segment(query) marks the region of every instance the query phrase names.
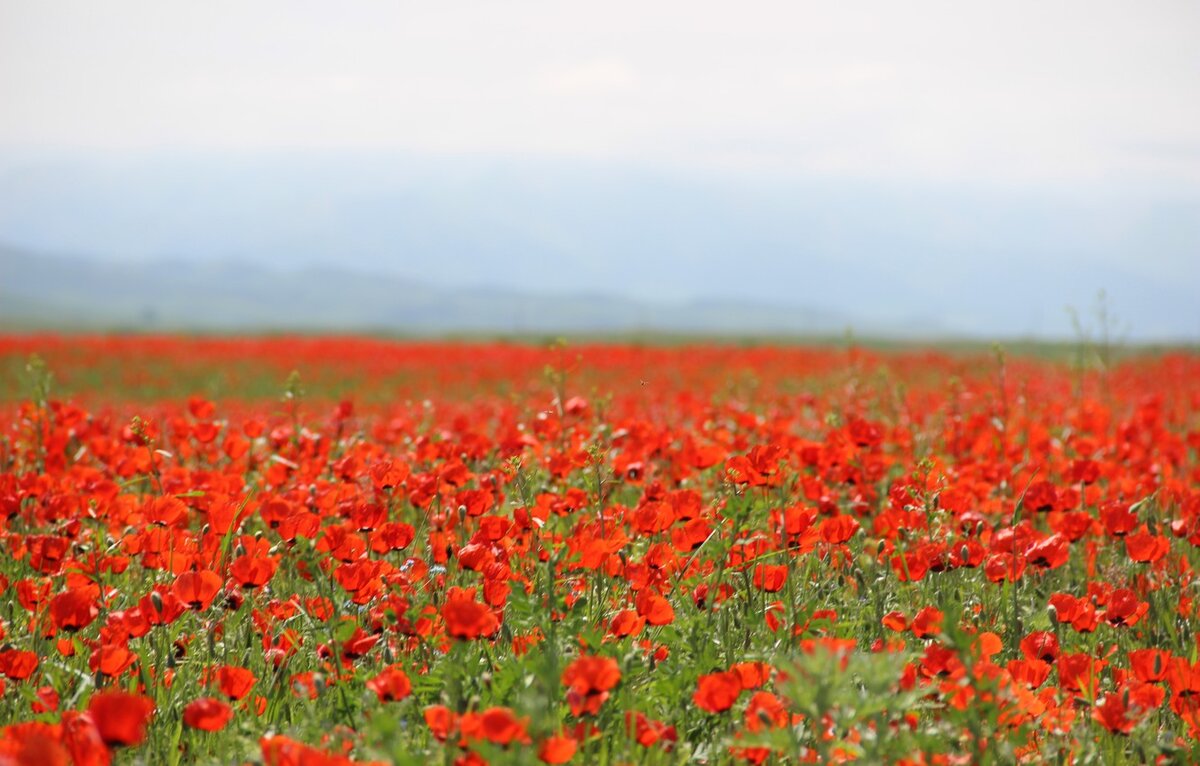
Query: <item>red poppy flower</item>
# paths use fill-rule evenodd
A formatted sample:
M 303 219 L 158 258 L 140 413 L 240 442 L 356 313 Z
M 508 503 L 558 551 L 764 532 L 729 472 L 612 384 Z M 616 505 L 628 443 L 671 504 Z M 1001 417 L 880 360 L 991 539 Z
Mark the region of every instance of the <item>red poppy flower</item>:
M 1148 534 L 1133 534 L 1125 538 L 1127 553 L 1132 561 L 1142 563 L 1151 563 L 1159 561 L 1166 555 L 1170 548 L 1170 538 Z
M 126 645 L 106 643 L 96 647 L 89 658 L 89 667 L 94 671 L 112 677 L 119 676 L 131 667 L 138 659 L 138 655 L 130 650 Z
M 138 603 L 138 610 L 142 618 L 152 625 L 170 624 L 180 617 L 188 608 L 173 591 L 157 586 L 161 589 L 154 590 L 141 598 Z
M 660 721 L 650 719 L 642 713 L 633 711 L 626 713 L 626 726 L 641 747 L 651 747 L 662 742 L 667 749 L 677 740 L 677 733 L 674 726 L 669 726 Z
M 1165 650 L 1152 648 L 1135 650 L 1129 653 L 1130 666 L 1138 680 L 1147 683 L 1156 683 L 1166 677 L 1171 659 L 1171 653 Z
M 1095 630 L 1098 624 L 1098 618 L 1095 606 L 1089 598 L 1077 598 L 1068 594 L 1058 593 L 1050 595 L 1049 604 L 1053 609 L 1058 623 L 1070 623 L 1075 630 L 1082 632 L 1091 632 Z
M 1176 657 L 1170 661 L 1167 673 L 1167 680 L 1172 692 L 1171 707 L 1179 715 L 1189 714 L 1194 716 L 1200 709 L 1200 662 L 1193 664 L 1183 657 Z
M 740 685 L 743 690 L 749 690 L 761 687 L 769 680 L 772 670 L 771 665 L 763 662 L 743 662 L 734 664 L 730 668 L 730 672 L 735 673 L 739 678 Z
M 443 705 L 433 705 L 425 708 L 423 714 L 426 724 L 435 738 L 442 742 L 446 741 L 450 734 L 456 728 L 458 718 L 455 713 Z
M 411 525 L 399 522 L 388 522 L 370 534 L 370 542 L 372 550 L 381 555 L 389 552 L 402 550 L 411 544 L 415 536 L 415 530 Z
M 1132 590 L 1125 588 L 1113 591 L 1103 617 L 1105 621 L 1114 626 L 1134 626 L 1149 612 L 1149 604 L 1139 600 Z
M 786 565 L 771 565 L 761 564 L 755 567 L 753 582 L 754 586 L 766 592 L 772 593 L 780 591 L 786 583 L 788 569 Z
M 501 707 L 491 707 L 481 713 L 466 713 L 460 718 L 459 727 L 463 737 L 468 740 L 481 739 L 499 745 L 507 745 L 514 742 L 527 744 L 531 741 L 526 731 L 529 718 L 518 719 L 509 708 Z
M 0 652 L 0 675 L 17 681 L 29 678 L 38 667 L 38 657 L 36 653 L 29 651 L 11 649 Z
M 645 618 L 638 615 L 636 611 L 627 609 L 614 616 L 610 628 L 611 635 L 620 638 L 639 635 L 643 629 L 646 623 Z
M 68 709 L 62 716 L 62 742 L 68 748 L 73 766 L 109 766 L 113 758 L 112 754 L 102 738 L 91 715 Z
M 908 627 L 908 622 L 906 617 L 901 611 L 892 611 L 885 615 L 882 620 L 882 625 L 890 630 L 897 633 L 904 632 Z
M 365 656 L 379 641 L 380 636 L 363 631 L 361 627 L 356 626 L 352 635 L 342 643 L 342 657 L 347 660 L 355 660 Z
M 941 645 L 934 642 L 927 645 L 925 652 L 920 661 L 919 668 L 922 674 L 928 678 L 941 677 L 954 679 L 961 678 L 965 675 L 965 668 L 953 649 Z
M 568 665 L 562 676 L 562 683 L 568 687 L 567 699 L 573 715 L 598 714 L 601 706 L 608 698 L 610 690 L 617 685 L 621 677 L 620 669 L 616 661 L 608 657 L 583 656 L 578 658 Z
M 474 589 L 448 594 L 447 600 L 442 609 L 442 614 L 448 634 L 456 638 L 470 640 L 492 636 L 499 630 L 500 622 L 492 610 L 484 604 L 474 600 Z
M 389 490 L 404 483 L 410 472 L 409 466 L 404 462 L 397 463 L 390 460 L 382 460 L 371 467 L 369 471 L 372 483 L 377 490 Z
M 183 722 L 187 727 L 213 732 L 223 729 L 233 717 L 233 710 L 228 704 L 221 700 L 210 697 L 201 697 L 191 702 L 183 708 Z
M 412 689 L 412 683 L 399 665 L 390 665 L 366 683 L 367 688 L 375 692 L 380 701 L 398 701 L 410 696 Z
M 850 515 L 840 514 L 826 519 L 820 524 L 819 531 L 821 538 L 826 542 L 832 544 L 841 544 L 847 542 L 860 528 L 859 522 Z
M 1030 565 L 1046 569 L 1054 569 L 1062 566 L 1068 561 L 1070 554 L 1070 542 L 1065 536 L 1058 533 L 1054 533 L 1044 539 L 1034 542 L 1028 546 L 1025 553 L 1027 560 Z
M 635 604 L 638 614 L 645 618 L 648 624 L 658 626 L 670 624 L 675 618 L 675 612 L 669 601 L 665 598 L 649 589 L 645 589 L 639 593 Z
M 173 592 L 186 607 L 197 611 L 203 611 L 211 605 L 222 584 L 222 580 L 214 571 L 206 570 L 184 572 L 179 575 L 172 586 Z
M 145 739 L 147 725 L 154 712 L 154 704 L 149 698 L 136 694 L 131 694 L 119 691 L 106 691 L 93 694 L 88 705 L 88 712 L 102 740 L 109 745 L 137 745 Z
M 1107 661 L 1082 653 L 1075 654 L 1061 654 L 1056 663 L 1059 679 L 1059 686 L 1067 691 L 1079 694 L 1085 694 L 1095 691 L 1098 685 L 1100 672 L 1107 665 Z
M 284 736 L 277 735 L 260 738 L 260 747 L 264 766 L 341 766 L 348 761 L 336 755 L 332 755 Z
M 1130 511 L 1128 504 L 1114 502 L 1104 504 L 1100 509 L 1100 516 L 1108 535 L 1116 537 L 1121 537 L 1132 531 L 1138 525 L 1138 517 Z
M 253 673 L 248 669 L 236 666 L 224 665 L 217 670 L 216 675 L 219 689 L 224 695 L 235 701 L 245 698 L 250 692 L 257 680 Z
M 1137 723 L 1137 718 L 1132 715 L 1128 703 L 1128 693 L 1115 692 L 1104 695 L 1097 701 L 1092 711 L 1092 718 L 1113 733 L 1129 734 Z
M 1041 686 L 1046 680 L 1051 672 L 1052 666 L 1046 662 L 1039 659 L 1025 659 L 1009 661 L 1007 668 L 1014 682 L 1021 684 L 1031 689 L 1035 689 Z
M 54 597 L 50 603 L 50 615 L 57 629 L 74 632 L 91 624 L 99 614 L 99 607 L 97 601 L 100 589 L 92 583 L 87 586 L 71 589 Z
M 31 703 L 32 710 L 36 713 L 54 711 L 58 710 L 60 702 L 60 696 L 56 690 L 50 686 L 43 686 L 36 690 L 36 694 L 37 700 Z
M 1026 562 L 1023 557 L 1014 556 L 1011 552 L 1001 553 L 997 552 L 989 555 L 984 562 L 984 572 L 989 581 L 996 583 L 1019 580 L 1024 573 Z
M 256 555 L 243 555 L 234 559 L 229 568 L 230 575 L 237 584 L 244 588 L 251 589 L 263 586 L 273 578 L 278 566 L 273 557 Z
M 783 700 L 775 695 L 764 691 L 760 691 L 752 695 L 744 714 L 744 723 L 747 730 L 751 732 L 758 732 L 768 728 L 777 728 L 786 726 L 789 720 L 789 715 Z
M 318 698 L 318 692 L 316 679 L 312 670 L 291 675 L 289 682 L 289 688 L 293 696 L 300 699 L 314 700 Z
M 550 736 L 545 739 L 539 747 L 538 756 L 543 763 L 550 764 L 564 764 L 569 762 L 575 755 L 577 748 L 577 740 L 567 736 Z
M 971 643 L 971 649 L 981 659 L 985 661 L 990 661 L 992 657 L 999 653 L 1003 648 L 1003 642 L 999 635 L 990 631 L 986 631 L 977 634 Z
M 927 606 L 920 610 L 914 617 L 911 624 L 911 628 L 914 635 L 919 638 L 927 638 L 936 635 L 941 632 L 944 616 L 942 612 L 935 607 Z
M 713 713 L 718 713 L 729 709 L 737 700 L 742 690 L 741 679 L 737 673 L 729 672 L 720 672 L 699 676 L 697 683 L 697 688 L 693 696 L 693 702 L 703 710 Z
M 1047 663 L 1053 663 L 1059 654 L 1059 643 L 1055 634 L 1048 631 L 1034 631 L 1027 635 L 1020 643 L 1021 652 L 1027 659 L 1037 659 Z
M 1029 486 L 1024 495 L 1023 500 L 1024 507 L 1034 511 L 1043 512 L 1054 511 L 1059 501 L 1058 492 L 1056 487 L 1048 481 L 1043 480 L 1035 482 Z
M 60 740 L 59 728 L 41 723 L 26 723 L 7 726 L 0 730 L 0 762 L 8 766 L 71 766 L 72 758 L 69 751 Z
M 170 527 L 178 526 L 187 520 L 188 510 L 186 505 L 176 497 L 167 496 L 151 498 L 144 505 L 142 511 L 144 520 L 147 524 Z

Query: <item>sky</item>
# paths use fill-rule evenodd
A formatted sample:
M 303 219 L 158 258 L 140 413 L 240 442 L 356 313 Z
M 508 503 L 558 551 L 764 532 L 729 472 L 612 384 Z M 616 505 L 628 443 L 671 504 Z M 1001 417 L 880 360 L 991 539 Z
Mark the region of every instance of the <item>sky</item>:
M 1200 4 L 1193 2 L 802 2 L 502 2 L 56 2 L 8 0 L 0 6 L 0 198 L 0 240 L 27 246 L 146 256 L 165 251 L 194 255 L 183 239 L 186 227 L 137 242 L 137 232 L 61 225 L 69 213 L 84 221 L 116 214 L 103 204 L 108 197 L 128 198 L 161 220 L 144 200 L 165 195 L 165 181 L 129 186 L 155 167 L 178 189 L 195 167 L 224 166 L 226 182 L 283 167 L 320 165 L 323 181 L 340 164 L 358 169 L 353 181 L 330 185 L 344 200 L 384 186 L 411 201 L 425 183 L 443 212 L 462 208 L 466 227 L 488 193 L 536 204 L 547 196 L 612 203 L 614 174 L 635 197 L 648 176 L 658 183 L 645 204 L 687 209 L 697 189 L 735 191 L 731 196 L 777 212 L 764 231 L 816 210 L 815 226 L 828 228 L 821 199 L 832 195 L 852 210 L 858 193 L 868 228 L 912 213 L 914 260 L 931 273 L 952 265 L 920 251 L 925 243 L 955 240 L 952 292 L 988 290 L 961 262 L 997 256 L 995 229 L 978 224 L 1001 211 L 1026 210 L 1035 236 L 1041 207 L 1068 211 L 1050 238 L 1066 275 L 1142 270 L 1173 286 L 1200 283 L 1200 34 Z M 585 251 L 590 231 L 525 209 L 514 211 L 516 224 L 557 243 L 561 252 Z M 858 270 L 892 256 L 863 245 L 848 253 L 832 246 L 800 253 Z M 282 234 L 268 247 L 233 235 L 215 240 L 213 256 L 278 258 Z M 651 233 L 661 243 L 689 242 L 706 224 L 676 213 Z M 1026 232 L 998 257 L 1045 259 Z M 219 218 L 220 198 L 186 197 L 196 219 Z M 1185 315 L 1171 332 L 1200 332 L 1196 309 L 1179 307 Z M 404 272 L 405 260 L 373 256 L 359 265 Z M 423 239 L 430 263 L 447 262 L 436 234 Z M 695 295 L 722 289 L 716 278 L 683 291 Z M 949 217 L 938 210 L 963 198 L 976 201 Z M 471 273 L 469 247 L 458 248 L 459 271 Z M 78 179 L 100 175 L 89 196 L 78 191 Z M 595 283 L 595 269 L 580 268 L 580 284 Z M 1025 227 L 1016 212 L 1002 215 L 1007 225 Z

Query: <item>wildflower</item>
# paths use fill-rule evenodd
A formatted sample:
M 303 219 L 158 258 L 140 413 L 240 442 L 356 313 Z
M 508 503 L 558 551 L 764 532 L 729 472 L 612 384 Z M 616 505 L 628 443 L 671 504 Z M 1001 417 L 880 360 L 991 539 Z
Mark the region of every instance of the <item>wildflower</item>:
M 88 712 L 102 740 L 109 745 L 135 745 L 142 742 L 146 735 L 146 726 L 153 714 L 154 706 L 150 699 L 141 695 L 115 691 L 106 691 L 93 694 L 88 705 Z
M 210 697 L 201 697 L 187 704 L 183 711 L 183 721 L 186 726 L 205 731 L 214 732 L 223 729 L 233 717 L 233 710 L 228 704 L 221 700 Z
M 221 578 L 214 572 L 207 570 L 185 572 L 178 577 L 172 586 L 172 591 L 186 607 L 196 611 L 202 611 L 208 608 L 213 601 L 222 584 Z
M 217 683 L 222 694 L 235 701 L 245 698 L 253 687 L 257 680 L 251 671 L 242 667 L 225 665 L 218 668 L 216 672 Z
M 367 688 L 375 692 L 380 701 L 399 701 L 410 695 L 412 690 L 412 685 L 408 677 L 399 665 L 390 665 L 366 683 Z
M 737 673 L 731 672 L 720 672 L 700 676 L 697 682 L 697 688 L 693 696 L 693 702 L 702 709 L 711 713 L 718 713 L 730 709 L 738 698 L 742 690 L 741 679 Z
M 539 747 L 538 754 L 539 760 L 547 764 L 564 764 L 569 762 L 575 755 L 577 748 L 577 741 L 569 736 L 562 736 L 555 735 L 546 738 Z
M 474 589 L 464 590 L 452 589 L 441 611 L 449 635 L 460 639 L 471 640 L 494 635 L 499 630 L 500 624 L 498 619 L 490 607 L 474 600 Z
M 608 657 L 583 656 L 573 661 L 562 674 L 562 683 L 568 687 L 567 700 L 573 715 L 598 714 L 600 707 L 609 698 L 609 692 L 620 682 L 621 674 L 616 661 Z

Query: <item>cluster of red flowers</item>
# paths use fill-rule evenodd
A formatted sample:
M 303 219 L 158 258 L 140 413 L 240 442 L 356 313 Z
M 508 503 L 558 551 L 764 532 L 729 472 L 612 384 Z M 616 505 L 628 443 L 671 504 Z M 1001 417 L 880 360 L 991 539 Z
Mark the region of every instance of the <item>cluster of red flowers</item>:
M 544 763 L 665 759 L 956 762 L 1007 740 L 1013 758 L 1034 760 L 1049 747 L 1067 760 L 1113 743 L 1174 758 L 1200 737 L 1200 673 L 1194 623 L 1200 519 L 1200 360 L 1184 355 L 1147 358 L 1092 372 L 1052 362 L 777 348 L 407 344 L 355 339 L 204 340 L 5 338 L 0 353 L 40 352 L 71 386 L 104 353 L 155 361 L 154 369 L 317 369 L 362 381 L 353 404 L 289 387 L 281 401 L 193 397 L 149 401 L 96 390 L 67 401 L 32 393 L 0 412 L 0 592 L 9 605 L 0 619 L 0 766 L 215 756 L 279 765 L 391 760 L 403 751 L 462 764 L 515 761 L 532 752 Z M 883 703 L 846 700 L 871 688 Z

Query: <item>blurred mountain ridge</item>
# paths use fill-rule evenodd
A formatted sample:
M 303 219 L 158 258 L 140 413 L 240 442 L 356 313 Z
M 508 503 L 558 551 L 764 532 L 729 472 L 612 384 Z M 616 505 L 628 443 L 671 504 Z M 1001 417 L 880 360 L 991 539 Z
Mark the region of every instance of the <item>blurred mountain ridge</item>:
M 0 243 L 0 323 L 27 328 L 234 331 L 240 330 L 379 331 L 410 334 L 564 332 L 616 333 L 642 331 L 690 333 L 832 334 L 842 332 L 852 323 L 849 316 L 812 309 L 720 299 L 658 304 L 604 294 L 519 292 L 502 289 L 433 286 L 419 281 L 322 265 L 286 270 L 226 260 L 200 262 L 178 259 L 108 261 L 35 252 Z
M 430 333 L 465 328 L 507 333 L 546 329 L 613 331 L 639 327 L 708 331 L 865 332 L 898 335 L 1072 339 L 1069 306 L 1088 319 L 1103 288 L 1132 341 L 1200 339 L 1200 190 L 1121 183 L 1034 188 L 689 172 L 671 167 L 490 156 L 425 157 L 374 152 L 152 153 L 133 155 L 7 155 L 0 150 L 0 241 L 28 253 L 27 262 L 67 253 L 103 283 L 120 322 L 202 321 L 202 325 L 376 326 Z M 222 306 L 214 317 L 185 300 L 180 276 L 205 283 L 208 307 Z M 0 279 L 0 289 L 16 304 L 22 295 Z M 83 304 L 67 302 L 58 311 L 78 311 Z M 295 307 L 278 299 L 290 291 Z M 100 314 L 95 303 L 83 319 Z

